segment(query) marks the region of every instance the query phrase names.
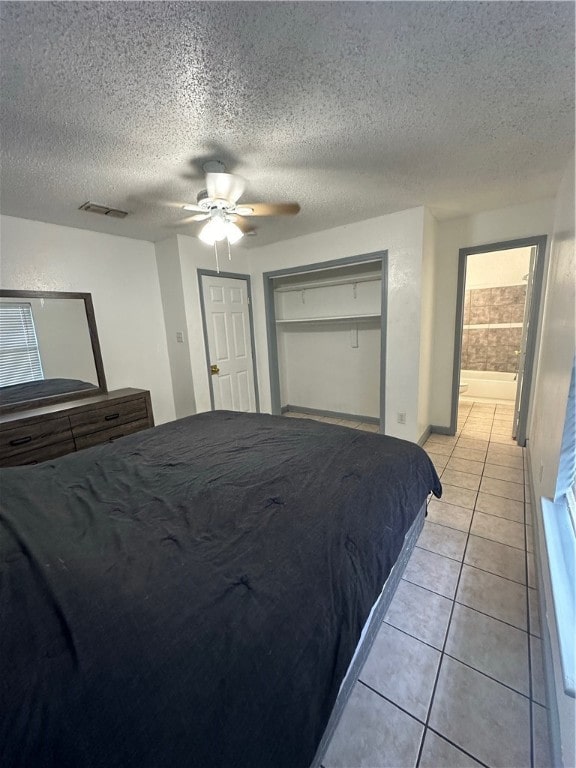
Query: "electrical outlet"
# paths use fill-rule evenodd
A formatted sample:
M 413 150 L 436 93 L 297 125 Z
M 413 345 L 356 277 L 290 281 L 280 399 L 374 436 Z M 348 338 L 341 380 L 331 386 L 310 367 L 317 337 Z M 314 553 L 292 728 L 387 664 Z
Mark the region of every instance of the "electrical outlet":
M 397 415 L 397 422 L 400 424 L 406 424 L 406 413 L 404 412 L 398 412 Z
M 178 331 L 177 333 L 176 331 L 176 341 L 179 343 L 183 343 L 183 332 Z

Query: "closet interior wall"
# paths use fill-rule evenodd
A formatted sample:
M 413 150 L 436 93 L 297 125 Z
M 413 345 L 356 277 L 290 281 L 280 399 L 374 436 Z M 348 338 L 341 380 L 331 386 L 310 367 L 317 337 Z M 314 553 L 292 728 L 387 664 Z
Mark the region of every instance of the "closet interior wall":
M 381 266 L 379 262 L 324 270 L 274 279 L 274 289 L 281 401 L 282 409 L 308 409 L 378 419 L 380 415 Z

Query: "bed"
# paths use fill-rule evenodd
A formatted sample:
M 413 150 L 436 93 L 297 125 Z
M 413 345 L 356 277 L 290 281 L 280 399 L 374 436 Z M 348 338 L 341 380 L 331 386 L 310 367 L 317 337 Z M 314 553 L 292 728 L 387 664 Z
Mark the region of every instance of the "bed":
M 6 405 L 10 405 L 24 401 L 33 400 L 63 394 L 74 393 L 80 391 L 91 389 L 96 389 L 95 385 L 81 380 L 65 378 L 49 378 L 0 387 L 0 406 Z
M 412 545 L 419 513 L 429 493 L 441 494 L 439 479 L 425 452 L 413 443 L 314 421 L 215 411 L 187 418 L 37 466 L 0 470 L 0 765 L 11 766 L 110 768 L 213 768 L 306 768 L 319 759 L 323 734 L 334 727 L 357 644 L 375 603 L 382 604 L 382 588 Z

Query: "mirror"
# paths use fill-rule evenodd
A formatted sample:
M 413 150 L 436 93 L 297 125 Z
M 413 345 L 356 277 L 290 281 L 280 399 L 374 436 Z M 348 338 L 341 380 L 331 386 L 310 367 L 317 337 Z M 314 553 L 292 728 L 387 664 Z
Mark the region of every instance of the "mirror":
M 87 293 L 76 293 L 0 290 L 0 412 L 21 410 L 99 394 L 107 392 L 91 296 Z

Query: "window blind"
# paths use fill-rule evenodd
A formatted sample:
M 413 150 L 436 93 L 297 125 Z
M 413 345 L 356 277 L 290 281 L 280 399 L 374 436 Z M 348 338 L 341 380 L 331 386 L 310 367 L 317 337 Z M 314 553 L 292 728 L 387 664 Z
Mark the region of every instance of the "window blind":
M 8 386 L 29 381 L 40 380 L 44 378 L 31 307 L 31 303 L 0 302 L 0 386 Z

